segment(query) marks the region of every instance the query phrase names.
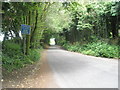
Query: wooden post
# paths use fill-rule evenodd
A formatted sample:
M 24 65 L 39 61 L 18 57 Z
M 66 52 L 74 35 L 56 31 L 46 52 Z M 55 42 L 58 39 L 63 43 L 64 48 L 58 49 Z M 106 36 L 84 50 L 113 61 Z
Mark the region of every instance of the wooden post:
M 26 53 L 26 35 L 23 34 L 23 52 L 25 56 Z

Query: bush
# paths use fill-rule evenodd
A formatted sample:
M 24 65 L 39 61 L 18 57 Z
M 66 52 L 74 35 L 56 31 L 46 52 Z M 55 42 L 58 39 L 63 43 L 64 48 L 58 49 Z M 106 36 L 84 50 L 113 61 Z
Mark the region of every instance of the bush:
M 78 44 L 80 43 L 70 44 L 64 44 L 63 47 L 70 51 L 80 52 L 81 53 L 89 55 L 97 56 L 98 57 L 99 56 L 100 57 L 115 58 L 120 58 L 120 56 L 117 55 L 119 54 L 118 47 L 120 48 L 120 46 L 115 45 L 111 45 L 107 43 L 103 42 L 93 42 L 91 43 L 86 44 L 82 45 Z
M 12 56 L 17 55 L 21 53 L 21 46 L 19 44 L 7 41 L 5 43 L 4 41 L 3 49 L 3 53 L 7 54 L 9 57 L 14 57 Z
M 40 56 L 40 50 L 34 49 L 35 50 L 31 49 L 29 55 L 28 54 L 29 58 L 33 61 L 35 61 L 39 60 Z
M 2 65 L 5 70 L 9 72 L 10 72 L 17 69 L 21 68 L 29 64 L 31 64 L 39 60 L 40 56 L 40 50 L 42 49 L 37 50 L 39 49 L 32 49 L 30 50 L 28 55 L 24 55 L 22 52 L 20 45 L 12 42 L 13 43 L 9 42 L 5 42 L 3 50 L 2 59 Z
M 3 68 L 9 72 L 13 71 L 13 70 L 21 68 L 29 64 L 32 64 L 40 59 L 40 50 L 34 49 L 36 50 L 30 50 L 30 51 L 29 55 L 24 55 L 21 53 L 18 55 L 13 54 L 15 55 L 12 57 L 12 58 L 7 55 L 8 54 L 3 54 L 2 57 L 2 64 Z

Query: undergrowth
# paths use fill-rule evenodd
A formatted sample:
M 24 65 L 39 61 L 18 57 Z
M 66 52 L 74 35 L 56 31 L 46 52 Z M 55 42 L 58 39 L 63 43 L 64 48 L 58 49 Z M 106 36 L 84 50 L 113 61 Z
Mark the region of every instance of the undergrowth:
M 42 49 L 43 48 L 39 49 L 30 49 L 30 50 L 28 55 L 24 55 L 22 52 L 21 47 L 19 44 L 8 42 L 10 43 L 5 43 L 5 44 L 2 54 L 2 66 L 5 71 L 10 72 L 21 68 L 24 67 L 29 64 L 32 64 L 40 59 L 40 52 Z
M 91 55 L 99 57 L 114 58 L 120 58 L 119 54 L 118 56 L 119 52 L 118 48 L 120 48 L 120 46 L 114 45 L 109 44 L 104 42 L 94 42 L 90 43 L 81 45 L 80 43 L 73 43 L 75 44 L 65 43 L 63 46 L 64 48 L 70 51 L 79 52 L 87 55 Z

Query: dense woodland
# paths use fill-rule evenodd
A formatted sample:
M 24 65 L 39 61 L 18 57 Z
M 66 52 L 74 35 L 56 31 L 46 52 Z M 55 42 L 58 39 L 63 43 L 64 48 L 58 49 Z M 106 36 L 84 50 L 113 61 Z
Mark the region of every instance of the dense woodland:
M 2 54 L 3 69 L 4 69 L 10 72 L 11 71 L 26 66 L 27 64 L 31 64 L 40 59 L 40 53 L 42 49 L 46 47 L 49 43 L 50 38 L 56 38 L 56 42 L 57 44 L 62 46 L 66 49 L 72 51 L 79 52 L 85 54 L 96 56 L 111 58 L 119 58 L 119 52 L 118 48 L 119 48 L 120 26 L 120 2 L 94 2 L 82 4 L 77 2 L 3 2 L 2 5 L 2 28 L 1 33 L 4 34 L 4 38 L 2 42 L 2 48 L 3 56 Z M 21 32 L 21 24 L 31 25 L 31 31 L 30 35 L 21 35 L 20 30 Z M 26 41 L 26 43 L 23 42 Z

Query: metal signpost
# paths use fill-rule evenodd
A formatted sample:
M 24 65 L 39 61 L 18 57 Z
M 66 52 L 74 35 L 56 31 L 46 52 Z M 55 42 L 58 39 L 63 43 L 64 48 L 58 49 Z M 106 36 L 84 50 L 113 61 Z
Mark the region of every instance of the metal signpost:
M 24 56 L 26 52 L 26 35 L 30 35 L 30 30 L 31 26 L 30 25 L 26 25 L 22 24 L 21 27 L 21 33 L 23 37 L 24 42 L 23 45 L 24 43 L 23 48 Z

